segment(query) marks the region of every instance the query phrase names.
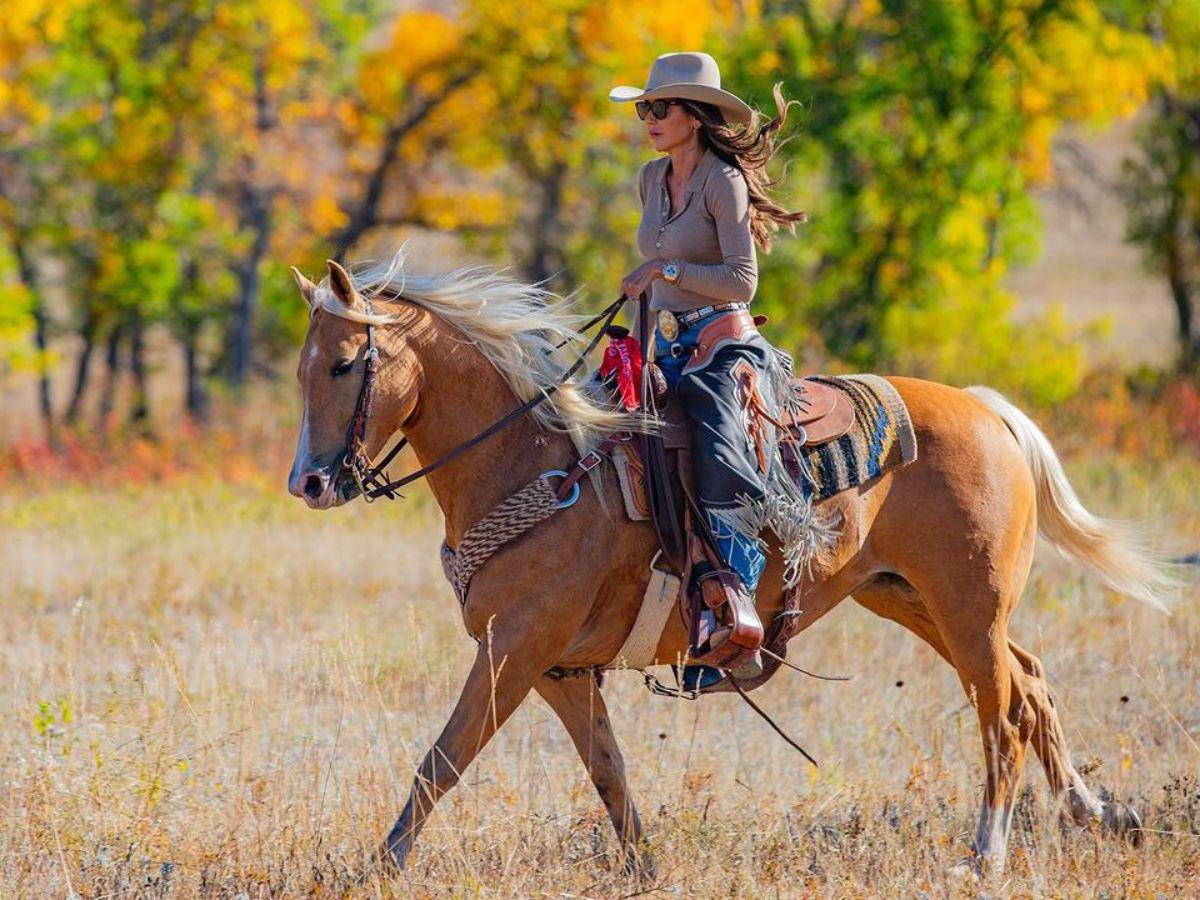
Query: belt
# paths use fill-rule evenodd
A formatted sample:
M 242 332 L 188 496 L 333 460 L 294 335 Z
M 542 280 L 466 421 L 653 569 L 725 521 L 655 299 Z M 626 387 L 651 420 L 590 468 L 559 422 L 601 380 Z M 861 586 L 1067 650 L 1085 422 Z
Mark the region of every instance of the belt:
M 720 312 L 739 309 L 749 309 L 749 303 L 737 301 L 739 302 L 729 302 L 712 305 L 674 314 L 682 327 L 687 328 L 704 318 Z

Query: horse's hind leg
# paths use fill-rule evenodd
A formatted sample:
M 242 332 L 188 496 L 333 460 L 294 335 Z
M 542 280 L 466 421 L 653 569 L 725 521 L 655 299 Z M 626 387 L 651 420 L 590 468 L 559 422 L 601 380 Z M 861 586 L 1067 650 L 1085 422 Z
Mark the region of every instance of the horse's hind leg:
M 959 678 L 977 710 L 987 767 L 987 787 L 975 838 L 975 847 L 980 859 L 998 869 L 1003 867 L 1010 822 L 1022 770 L 1025 748 L 1034 730 L 1034 714 L 1018 679 L 1021 671 L 1008 651 L 1005 635 L 1009 607 L 989 588 L 984 587 L 984 595 L 972 600 L 961 585 L 940 587 L 945 603 L 930 603 L 931 588 L 919 592 L 906 580 L 894 575 L 878 576 L 854 591 L 855 600 L 875 613 L 903 625 L 926 642 L 956 668 Z M 990 622 L 983 623 L 963 612 L 968 609 L 989 610 Z
M 1010 640 L 1009 647 L 1015 668 L 1022 672 L 1026 698 L 1035 712 L 1036 724 L 1031 740 L 1036 753 L 1041 761 L 1052 792 L 1065 800 L 1065 809 L 1077 825 L 1085 826 L 1098 821 L 1115 834 L 1128 837 L 1136 843 L 1140 840 L 1141 820 L 1131 808 L 1116 802 L 1104 803 L 1095 796 L 1071 763 L 1052 693 L 1046 680 L 1043 666 L 1040 660 Z
M 622 757 L 601 692 L 592 677 L 554 679 L 543 676 L 535 685 L 536 690 L 557 714 L 571 738 L 607 810 L 623 850 L 625 866 L 628 871 L 653 876 L 653 860 L 645 843 L 642 824 L 629 792 Z
M 1008 651 L 1004 615 L 983 627 L 969 626 L 963 629 L 940 627 L 961 682 L 976 709 L 982 738 L 987 776 L 985 798 L 980 812 L 975 841 L 975 849 L 980 858 L 998 869 L 1003 867 L 1007 849 L 1007 840 L 1024 761 L 1025 748 L 1032 735 L 1036 722 L 1032 707 L 1026 700 L 1023 687 L 1012 667 Z
M 1008 615 L 1005 606 L 995 599 L 983 600 L 996 617 L 989 628 L 981 628 L 969 618 L 937 616 L 946 606 L 931 605 L 927 597 L 898 575 L 878 576 L 854 591 L 854 599 L 877 615 L 903 625 L 935 649 L 956 671 L 979 716 L 979 729 L 983 737 L 985 763 L 988 768 L 988 784 L 974 842 L 979 858 L 1001 869 L 1007 852 L 1009 829 L 1027 743 L 1033 730 L 1033 713 L 1015 679 L 1020 668 L 1010 663 L 1007 646 L 1002 650 Z M 960 603 L 955 611 L 961 615 L 965 605 Z
M 920 618 L 935 628 L 936 639 L 930 641 L 952 664 L 978 715 L 986 769 L 986 789 L 976 830 L 975 847 L 979 862 L 998 870 L 1004 866 L 1010 824 L 1024 762 L 1025 749 L 1037 724 L 1031 704 L 1026 700 L 1021 668 L 1016 667 L 1008 646 L 1007 623 L 1025 579 L 1014 576 L 1027 570 L 1022 559 L 1025 542 L 1032 545 L 1032 532 L 1026 542 L 1023 537 L 989 546 L 988 551 L 949 571 L 916 571 L 904 574 L 926 609 Z

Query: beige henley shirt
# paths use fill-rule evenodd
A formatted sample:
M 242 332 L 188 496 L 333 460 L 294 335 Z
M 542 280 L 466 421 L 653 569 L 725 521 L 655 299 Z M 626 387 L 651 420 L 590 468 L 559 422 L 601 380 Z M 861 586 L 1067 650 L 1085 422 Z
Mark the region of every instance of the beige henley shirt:
M 672 217 L 666 178 L 671 159 L 668 155 L 649 161 L 639 169 L 639 195 L 644 207 L 637 233 L 638 250 L 646 260 L 676 261 L 680 275 L 674 285 L 658 278 L 651 283 L 650 309 L 688 310 L 727 301 L 751 301 L 757 285 L 757 265 L 755 247 L 750 228 L 750 210 L 747 186 L 741 171 L 719 159 L 709 147 L 705 149 L 686 186 L 679 209 Z

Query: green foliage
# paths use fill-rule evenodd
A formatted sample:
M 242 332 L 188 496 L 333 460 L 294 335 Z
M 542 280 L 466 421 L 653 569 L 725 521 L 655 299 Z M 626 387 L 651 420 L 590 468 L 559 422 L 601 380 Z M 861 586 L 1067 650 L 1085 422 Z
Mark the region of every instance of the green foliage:
M 33 328 L 32 299 L 29 289 L 17 279 L 15 262 L 0 243 L 0 374 L 7 369 L 27 370 L 35 360 L 34 348 L 28 337 Z
M 1126 161 L 1122 186 L 1126 204 L 1128 238 L 1141 246 L 1148 267 L 1161 273 L 1169 286 L 1176 311 L 1179 367 L 1193 371 L 1200 367 L 1200 3 L 1195 0 L 1148 3 L 1143 11 L 1148 25 L 1157 31 L 1173 61 L 1172 78 L 1160 84 L 1149 114 L 1138 127 L 1139 156 Z
M 770 114 L 770 87 L 777 79 L 802 105 L 790 113 L 795 136 L 779 153 L 777 195 L 786 206 L 807 209 L 812 220 L 760 258 L 759 307 L 771 316 L 770 336 L 834 366 L 914 372 L 953 382 L 983 379 L 1051 402 L 1070 392 L 1080 376 L 1079 329 L 1054 312 L 1037 322 L 1015 325 L 1004 273 L 1037 253 L 1038 216 L 1029 192 L 1050 178 L 1049 144 L 1061 121 L 1099 122 L 1134 112 L 1156 87 L 1196 96 L 1196 0 L 1006 0 L 980 5 L 959 0 L 765 3 L 544 0 L 520 7 L 488 0 L 394 12 L 379 0 L 177 0 L 149 5 L 133 0 L 16 0 L 0 25 L 0 124 L 13 139 L 0 155 L 0 228 L 7 243 L 61 272 L 73 322 L 90 343 L 163 325 L 210 371 L 231 371 L 224 355 L 250 340 L 265 359 L 296 343 L 306 321 L 285 268 L 296 263 L 313 273 L 348 240 L 356 257 L 394 248 L 398 229 L 414 226 L 454 233 L 465 245 L 564 291 L 586 287 L 588 303 L 608 299 L 636 260 L 636 167 L 650 155 L 633 112 L 606 99 L 612 84 L 640 82 L 657 52 L 702 45 L 720 59 L 727 86 Z M 1196 180 L 1162 190 L 1161 166 L 1138 177 L 1133 235 L 1157 253 L 1164 243 L 1163 202 Z M 18 299 L 5 305 L 1 353 L 12 358 L 42 294 L 37 284 L 18 284 L 10 266 L 0 288 Z M 1186 158 L 1165 118 L 1147 143 L 1153 159 Z M 1161 21 L 1168 46 L 1156 46 L 1146 26 Z
M 986 9 L 946 0 L 925 3 L 799 4 L 797 10 L 768 15 L 729 44 L 737 64 L 730 80 L 751 97 L 767 72 L 783 72 L 787 95 L 804 101 L 800 133 L 783 149 L 791 168 L 780 192 L 811 213 L 799 241 L 809 245 L 764 259 L 760 303 L 787 328 L 810 326 L 824 350 L 853 367 L 878 367 L 959 382 L 983 379 L 1051 401 L 1071 392 L 1084 371 L 1074 331 L 1055 314 L 1020 328 L 1009 321 L 1013 300 L 1002 288 L 1005 270 L 1035 253 L 1038 219 L 1028 191 L 1049 176 L 1045 149 L 1057 123 L 1068 118 L 1098 120 L 1122 113 L 1145 93 L 1149 70 L 1138 74 L 1150 50 L 1147 39 L 1133 32 L 1113 30 L 1089 3 L 996 3 Z M 1096 82 L 1081 60 L 1113 66 L 1128 77 L 1116 86 Z
M 34 732 L 40 738 L 48 740 L 61 737 L 72 723 L 74 716 L 72 706 L 72 698 L 68 695 L 51 700 L 41 700 L 37 703 L 32 722 Z

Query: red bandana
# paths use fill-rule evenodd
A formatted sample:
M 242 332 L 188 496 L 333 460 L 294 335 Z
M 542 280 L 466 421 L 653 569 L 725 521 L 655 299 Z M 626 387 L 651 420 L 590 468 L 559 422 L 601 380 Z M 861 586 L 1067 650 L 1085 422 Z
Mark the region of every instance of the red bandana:
M 624 407 L 629 410 L 637 410 L 640 405 L 640 388 L 639 377 L 642 367 L 642 359 L 638 342 L 631 336 L 625 337 L 610 337 L 609 343 L 604 353 L 600 371 L 601 376 L 606 377 L 615 372 L 617 380 L 617 392 Z

